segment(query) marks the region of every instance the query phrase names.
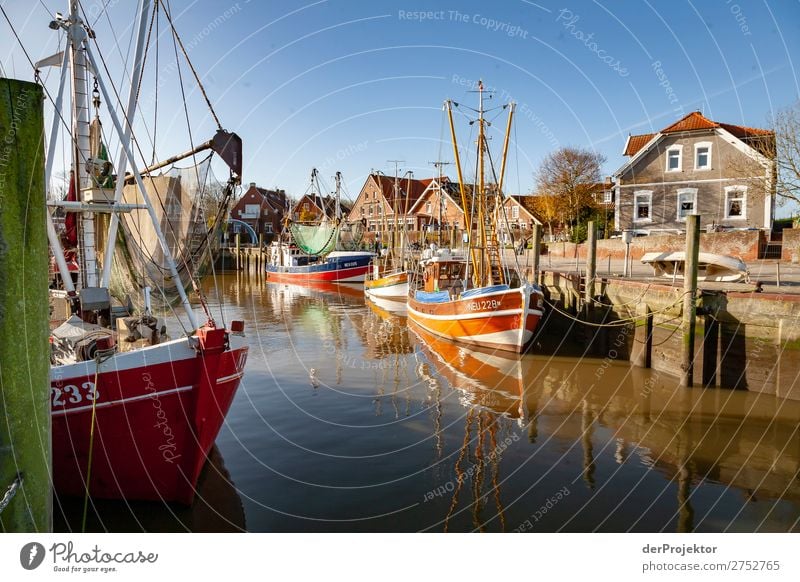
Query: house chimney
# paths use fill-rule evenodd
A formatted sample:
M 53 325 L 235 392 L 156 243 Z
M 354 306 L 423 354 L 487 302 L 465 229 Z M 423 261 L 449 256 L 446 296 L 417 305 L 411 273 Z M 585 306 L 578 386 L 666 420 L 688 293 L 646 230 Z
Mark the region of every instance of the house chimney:
M 250 182 L 250 188 L 254 188 L 256 187 L 256 183 L 254 182 Z

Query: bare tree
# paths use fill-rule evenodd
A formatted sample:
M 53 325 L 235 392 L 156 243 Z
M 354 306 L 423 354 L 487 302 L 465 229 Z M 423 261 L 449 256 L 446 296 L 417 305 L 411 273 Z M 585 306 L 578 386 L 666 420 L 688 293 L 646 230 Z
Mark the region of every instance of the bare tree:
M 800 203 L 800 100 L 793 105 L 778 112 L 774 118 L 775 143 L 777 172 L 776 183 L 776 190 L 779 201 Z
M 595 207 L 594 191 L 597 183 L 601 181 L 601 167 L 605 160 L 604 156 L 591 150 L 571 147 L 564 147 L 550 153 L 543 161 L 536 175 L 537 189 L 540 196 L 552 196 L 556 200 L 540 199 L 549 204 L 555 201 L 555 206 L 563 215 L 563 219 L 571 225 L 576 225 L 583 210 Z
M 214 180 L 206 185 L 202 195 L 201 202 L 203 213 L 207 226 L 211 227 L 216 219 L 221 206 L 225 203 L 226 189 L 227 185 L 226 183 Z

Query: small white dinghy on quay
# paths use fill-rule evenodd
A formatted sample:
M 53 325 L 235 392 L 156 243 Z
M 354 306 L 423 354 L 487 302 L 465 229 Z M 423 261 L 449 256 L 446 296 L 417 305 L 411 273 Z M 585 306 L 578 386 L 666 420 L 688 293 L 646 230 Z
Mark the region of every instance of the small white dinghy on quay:
M 698 261 L 698 281 L 730 282 L 747 281 L 749 277 L 749 272 L 746 265 L 741 259 L 725 255 L 701 252 Z M 641 262 L 650 265 L 653 269 L 655 277 L 683 278 L 685 270 L 686 254 L 683 250 L 672 252 L 651 252 L 642 256 Z

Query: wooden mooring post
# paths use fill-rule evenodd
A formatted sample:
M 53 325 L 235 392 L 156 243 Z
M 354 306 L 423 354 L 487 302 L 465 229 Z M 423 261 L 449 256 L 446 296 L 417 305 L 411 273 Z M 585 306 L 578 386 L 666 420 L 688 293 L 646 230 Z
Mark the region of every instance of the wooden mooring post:
M 586 275 L 584 293 L 584 300 L 587 306 L 591 306 L 593 300 L 596 295 L 595 290 L 595 284 L 597 269 L 596 253 L 597 241 L 597 230 L 594 221 L 588 221 L 588 228 L 587 250 L 586 263 Z
M 235 254 L 236 258 L 235 262 L 236 270 L 239 271 L 240 269 L 241 254 L 240 239 L 240 234 L 236 232 L 235 239 Z
M 541 240 L 541 225 L 537 224 L 534 224 L 533 229 L 533 239 L 532 250 L 533 254 L 531 271 L 532 273 L 532 283 L 539 284 L 540 282 L 540 276 L 539 272 L 540 266 Z
M 257 257 L 256 262 L 256 273 L 260 273 L 264 268 L 263 260 L 264 254 L 263 233 L 259 233 L 259 237 Z
M 49 257 L 46 229 L 46 193 L 44 179 L 44 143 L 43 92 L 39 84 L 0 78 L 0 392 L 0 532 L 50 532 L 52 527 L 50 380 L 49 375 L 49 318 L 48 285 Z
M 681 381 L 682 387 L 691 387 L 693 383 L 695 344 L 696 305 L 697 283 L 700 236 L 700 215 L 688 215 L 686 219 L 687 236 L 686 243 L 684 281 L 683 313 L 682 328 Z

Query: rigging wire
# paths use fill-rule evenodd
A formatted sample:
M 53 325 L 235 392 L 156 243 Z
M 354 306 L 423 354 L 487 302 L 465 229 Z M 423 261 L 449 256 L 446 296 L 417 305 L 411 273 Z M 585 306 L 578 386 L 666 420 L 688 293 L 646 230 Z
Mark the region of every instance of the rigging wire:
M 55 100 L 50 92 L 42 81 L 40 73 L 18 34 L 1 2 L 0 5 L 0 11 L 8 24 L 13 34 L 30 65 L 34 73 L 35 80 L 42 88 L 47 98 L 51 103 L 55 104 Z M 54 109 L 54 115 L 58 115 L 60 121 L 69 135 L 72 135 L 71 127 L 60 111 Z M 85 164 L 88 160 L 84 157 L 81 162 Z M 13 63 L 13 54 L 12 56 L 12 65 Z
M 93 39 L 96 50 L 106 72 L 108 81 L 112 88 L 117 101 L 117 109 L 123 113 L 125 122 L 122 126 L 124 130 L 126 123 L 131 129 L 131 136 L 133 133 L 133 120 L 128 118 L 128 112 L 123 104 L 121 96 L 111 75 L 100 47 L 94 34 L 87 35 Z M 150 135 L 150 131 L 146 121 L 142 117 L 142 124 L 149 139 L 153 141 Z M 78 4 L 83 16 L 84 21 L 88 23 L 88 17 L 82 5 Z M 116 33 L 112 27 L 112 33 L 117 39 Z M 118 43 L 115 43 L 121 55 Z M 132 43 L 133 35 L 131 35 L 130 43 Z M 144 157 L 142 154 L 142 159 L 144 162 Z M 130 45 L 128 51 L 130 54 Z M 137 103 L 138 101 L 138 92 L 137 94 Z M 142 66 L 145 65 L 143 60 Z M 132 139 L 132 143 L 136 141 Z M 127 73 L 127 69 L 124 71 Z
M 180 65 L 176 39 L 176 33 L 173 37 L 173 43 L 177 68 L 178 78 L 187 130 L 191 151 L 195 148 L 188 107 L 186 100 L 185 86 L 183 80 L 182 70 Z M 193 153 L 192 155 L 192 159 L 194 163 L 195 176 L 198 186 L 199 186 L 201 182 L 196 158 L 197 154 Z M 165 8 L 165 13 L 167 13 L 167 8 L 169 1 L 167 0 Z M 195 289 L 199 292 L 199 289 Z
M 185 258 L 182 253 L 179 259 L 189 276 L 192 287 L 199 293 L 201 306 L 209 320 L 213 320 L 208 309 L 208 307 L 200 292 L 194 276 L 194 271 Z M 97 42 L 96 38 L 93 38 L 97 52 L 117 101 L 121 106 L 121 98 L 112 78 L 103 54 Z M 155 191 L 156 197 L 165 216 L 169 216 L 167 210 L 154 182 L 151 181 Z M 179 240 L 179 236 L 169 218 L 166 222 L 175 240 Z M 137 140 L 133 139 L 130 141 L 135 147 L 141 159 L 144 161 L 144 155 Z M 122 109 L 127 123 L 132 127 L 128 118 L 128 112 Z M 178 272 L 178 280 L 175 285 L 182 285 L 182 280 Z M 176 260 L 176 270 L 179 268 Z
M 155 54 L 154 59 L 155 63 L 154 70 L 154 85 L 153 89 L 154 93 L 153 106 L 153 132 L 151 162 L 154 166 L 156 162 L 156 147 L 157 137 L 158 115 L 158 96 L 160 84 L 159 78 L 160 66 L 160 52 L 159 48 L 160 32 L 160 23 L 158 17 L 158 7 L 160 4 L 157 0 L 154 4 L 154 10 L 150 27 L 148 31 L 148 39 L 152 28 L 153 21 L 155 24 L 156 31 L 155 44 Z M 140 83 L 142 82 L 143 76 L 140 76 Z
M 106 0 L 106 1 L 102 7 L 100 12 L 95 20 L 90 26 L 92 29 L 96 25 L 100 18 L 105 14 L 107 15 L 107 9 L 109 5 L 112 0 Z
M 193 66 L 187 52 L 177 31 L 174 25 L 167 5 L 164 5 L 163 8 L 168 22 L 172 30 L 174 38 L 180 46 L 181 49 L 189 67 L 192 72 L 213 118 L 217 124 L 218 129 L 222 129 L 222 126 L 207 95 L 201 80 Z
M 50 92 L 42 81 L 40 74 L 25 46 L 22 42 L 4 7 L 0 3 L 0 11 L 10 28 L 17 42 L 24 54 L 34 73 L 36 81 L 42 88 L 47 98 L 51 103 L 55 104 L 55 100 Z M 54 109 L 54 115 L 58 115 L 59 119 L 65 130 L 65 134 L 72 136 L 72 132 L 70 124 L 68 124 L 61 111 Z M 112 80 L 107 66 L 98 46 L 98 52 L 111 84 L 118 101 L 121 103 L 120 97 Z M 78 160 L 84 164 L 89 161 L 82 152 L 79 152 L 83 159 Z M 180 317 L 175 314 L 178 321 L 182 328 L 187 331 Z M 127 120 L 127 113 L 123 108 L 123 112 Z M 141 151 L 137 144 L 136 146 L 139 150 L 141 156 Z M 69 50 L 67 46 L 64 50 Z M 163 289 L 159 288 L 163 294 Z M 97 46 L 96 39 L 94 44 Z

